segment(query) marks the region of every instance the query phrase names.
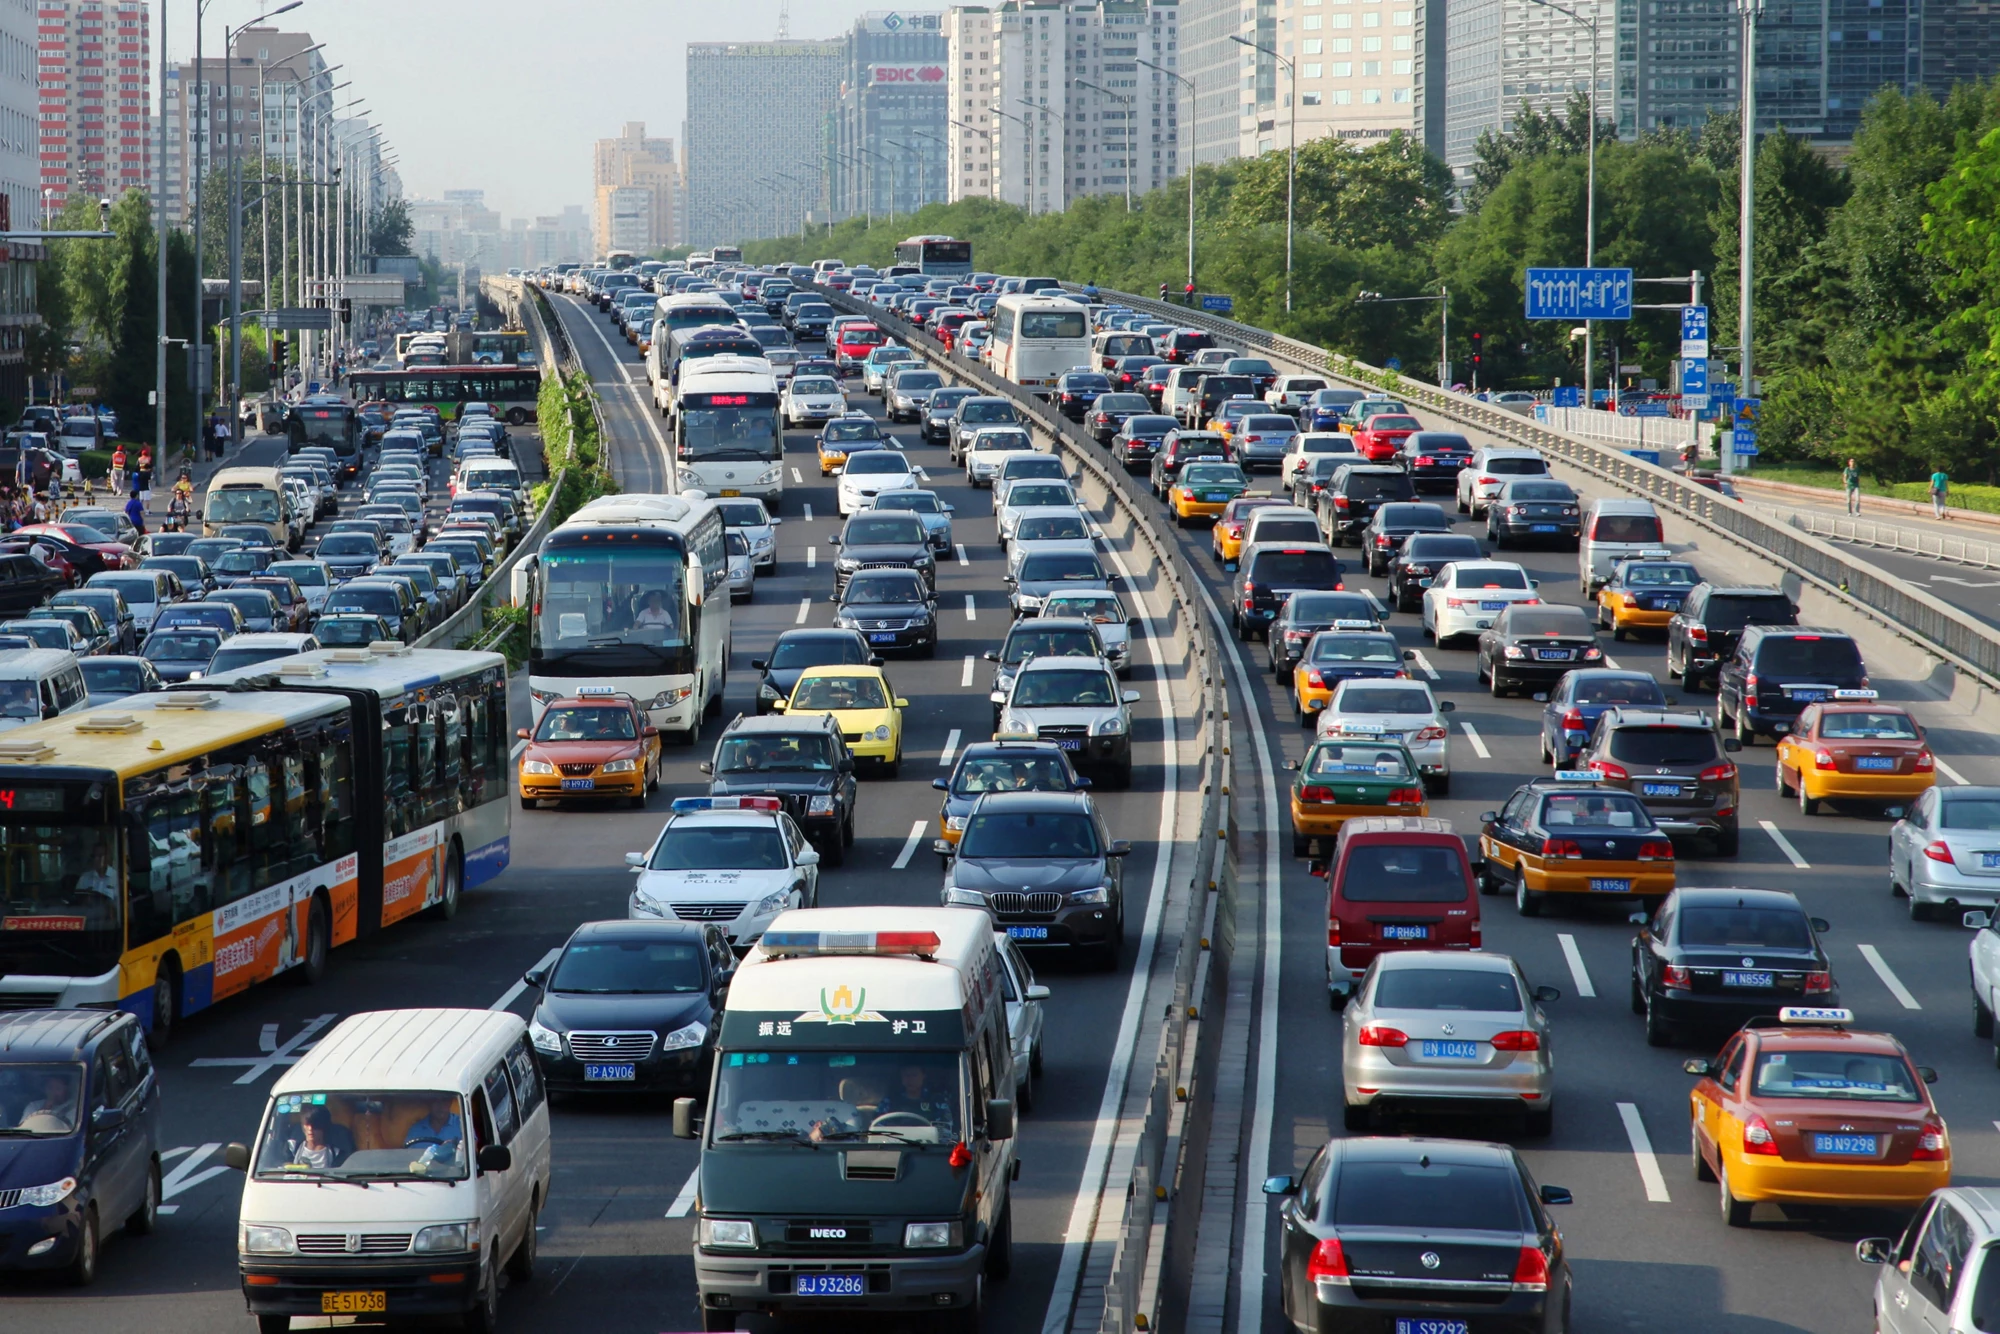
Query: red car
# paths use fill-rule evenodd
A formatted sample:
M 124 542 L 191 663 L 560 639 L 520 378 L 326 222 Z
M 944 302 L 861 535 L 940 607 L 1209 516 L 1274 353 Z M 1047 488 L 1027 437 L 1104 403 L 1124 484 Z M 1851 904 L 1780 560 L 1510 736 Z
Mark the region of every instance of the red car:
M 1422 429 L 1418 421 L 1412 416 L 1397 414 L 1374 414 L 1366 419 L 1354 435 L 1357 448 L 1371 462 L 1383 462 L 1395 459 L 1401 453 L 1405 439 Z
M 978 319 L 977 313 L 970 311 L 952 310 L 935 317 L 934 333 L 947 352 L 955 348 L 957 331 L 965 324 Z
M 123 543 L 105 541 L 93 530 L 80 523 L 46 523 L 35 525 L 26 525 L 16 531 L 15 536 L 44 535 L 94 552 L 103 560 L 105 569 L 116 570 L 135 567 L 137 562 L 136 552 Z
M 886 344 L 887 336 L 880 328 L 871 324 L 850 324 L 841 330 L 833 346 L 836 362 L 844 376 L 852 376 L 859 373 L 861 363 L 873 350 Z
M 1348 819 L 1340 826 L 1332 856 L 1313 870 L 1328 877 L 1327 984 L 1334 1009 L 1344 1006 L 1375 956 L 1403 949 L 1478 951 L 1482 946 L 1480 902 L 1464 841 L 1448 820 L 1425 816 L 1366 816 Z

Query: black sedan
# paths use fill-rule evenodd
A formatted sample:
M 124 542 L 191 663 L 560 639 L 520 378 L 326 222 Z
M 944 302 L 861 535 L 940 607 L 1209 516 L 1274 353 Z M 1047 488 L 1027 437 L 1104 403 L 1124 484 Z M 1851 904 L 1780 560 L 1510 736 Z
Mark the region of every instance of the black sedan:
M 1289 682 L 1293 670 L 1313 637 L 1321 631 L 1335 629 L 1373 630 L 1381 627 L 1382 610 L 1374 598 L 1365 592 L 1341 591 L 1300 591 L 1288 597 L 1278 611 L 1267 633 L 1269 666 L 1275 678 Z
M 1119 359 L 1110 376 L 1113 389 L 1122 392 L 1145 392 L 1142 387 L 1146 380 L 1147 374 L 1153 367 L 1171 365 L 1162 358 L 1149 355 L 1131 355 Z
M 1100 372 L 1074 371 L 1060 376 L 1057 381 L 1055 398 L 1057 407 L 1064 417 L 1081 422 L 1090 408 L 1102 394 L 1112 392 L 1112 381 Z
M 907 650 L 921 657 L 934 657 L 937 643 L 936 604 L 922 577 L 912 569 L 861 570 L 847 581 L 836 609 L 836 626 L 861 633 L 875 653 Z
M 1352 460 L 1352 455 L 1309 455 L 1304 464 L 1291 474 L 1290 487 L 1293 505 L 1317 513 L 1320 501 L 1337 471 Z
M 1108 444 L 1121 427 L 1132 416 L 1152 412 L 1152 404 L 1144 393 L 1112 392 L 1100 395 L 1083 419 L 1085 429 L 1098 444 Z
M 801 674 L 809 667 L 836 665 L 882 665 L 882 660 L 870 650 L 861 633 L 850 629 L 803 628 L 787 630 L 779 636 L 768 658 L 752 660 L 750 666 L 761 675 L 756 697 L 756 714 L 770 713 L 772 705 L 788 699 Z
M 1489 682 L 1495 698 L 1531 685 L 1550 685 L 1574 668 L 1601 666 L 1604 656 L 1591 617 L 1580 608 L 1561 604 L 1514 604 L 1504 609 L 1478 637 L 1475 670 L 1479 679 Z
M 224 637 L 218 630 L 198 626 L 180 626 L 168 629 L 155 629 L 147 638 L 139 654 L 152 663 L 162 680 L 170 684 L 199 679 L 205 674 Z
M 1449 533 L 1452 529 L 1452 519 L 1440 506 L 1425 502 L 1395 502 L 1381 504 L 1359 536 L 1369 575 L 1378 576 L 1386 575 L 1391 561 L 1408 538 L 1418 533 Z
M 1459 471 L 1471 464 L 1473 453 L 1472 446 L 1465 436 L 1454 432 L 1420 431 L 1406 437 L 1399 460 L 1410 472 L 1414 484 L 1419 492 L 1429 489 L 1455 491 Z
M 1284 1311 L 1294 1329 L 1320 1331 L 1476 1331 L 1511 1334 L 1553 1334 L 1568 1328 L 1572 1282 L 1560 1233 L 1546 1207 L 1571 1203 L 1568 1189 L 1536 1183 L 1516 1151 L 1504 1144 L 1433 1138 L 1381 1136 L 1330 1140 L 1298 1177 L 1267 1178 L 1262 1189 L 1281 1203 L 1281 1288 Z
M 949 442 L 953 417 L 959 404 L 969 398 L 977 396 L 978 390 L 962 386 L 949 386 L 933 391 L 919 425 L 920 440 L 927 444 L 942 444 Z
M 1424 589 L 1440 568 L 1451 561 L 1484 559 L 1486 552 L 1478 539 L 1467 534 L 1447 533 L 1418 533 L 1407 538 L 1388 563 L 1389 598 L 1392 606 L 1399 611 L 1418 610 Z
M 1694 888 L 1680 886 L 1649 916 L 1633 915 L 1639 928 L 1632 945 L 1631 1007 L 1644 1018 L 1648 1045 L 1668 1046 L 1684 1031 L 1728 1032 L 1741 1027 L 1756 1017 L 1775 1017 L 1783 1006 L 1839 1007 L 1841 998 L 1820 935 L 1831 928 L 1824 919 L 1808 915 L 1794 894 L 1774 889 Z
M 1148 467 L 1167 434 L 1178 429 L 1178 424 L 1173 417 L 1148 412 L 1128 417 L 1109 441 L 1109 449 L 1114 459 L 1131 471 Z
M 552 966 L 527 973 L 523 981 L 541 992 L 528 1029 L 550 1092 L 699 1092 L 707 1090 L 718 1013 L 736 961 L 720 926 L 688 922 L 620 920 L 583 923 L 573 934 Z
M 1574 551 L 1581 537 L 1580 503 L 1576 492 L 1568 484 L 1544 477 L 1509 480 L 1487 507 L 1487 536 L 1497 549 L 1516 543 L 1542 540 L 1563 543 Z

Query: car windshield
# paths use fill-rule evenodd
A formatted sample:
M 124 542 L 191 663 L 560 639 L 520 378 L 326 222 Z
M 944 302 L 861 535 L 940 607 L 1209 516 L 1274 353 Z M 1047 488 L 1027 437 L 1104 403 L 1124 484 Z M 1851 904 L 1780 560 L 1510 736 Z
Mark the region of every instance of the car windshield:
M 1375 1009 L 1439 1010 L 1496 1013 L 1518 1013 L 1524 1008 L 1520 987 L 1511 973 L 1487 969 L 1423 968 L 1399 968 L 1382 970 L 1377 979 L 1373 1001 Z
M 689 824 L 678 820 L 668 825 L 653 851 L 647 867 L 654 870 L 782 870 L 788 865 L 783 834 L 768 817 L 755 822 Z
M 209 668 L 210 675 L 293 656 L 297 651 L 289 647 L 269 646 L 265 647 L 220 648 L 215 654 Z
M 920 520 L 883 513 L 880 517 L 863 515 L 849 520 L 842 537 L 842 545 L 850 547 L 860 545 L 907 545 L 923 543 L 927 540 Z
M 709 1124 L 713 1141 L 752 1140 L 793 1140 L 806 1144 L 842 1139 L 881 1144 L 945 1144 L 958 1142 L 963 1115 L 958 1056 L 942 1051 L 832 1051 L 813 1049 L 775 1052 L 731 1051 L 721 1056 Z
M 283 575 L 290 578 L 302 587 L 323 587 L 329 582 L 327 572 L 324 566 L 311 562 L 277 563 L 268 568 L 270 573 Z
M 861 574 L 851 579 L 841 599 L 843 605 L 873 605 L 919 603 L 926 600 L 921 579 L 907 572 L 885 572 L 878 574 Z
M 825 734 L 756 734 L 725 738 L 718 748 L 714 768 L 719 773 L 787 771 L 830 772 L 836 767 L 830 742 Z
M 1401 650 L 1393 636 L 1361 633 L 1336 633 L 1317 636 L 1311 645 L 1309 659 L 1314 662 L 1338 662 L 1395 665 L 1401 663 Z
M 1650 676 L 1591 677 L 1576 681 L 1570 695 L 1570 703 L 1588 705 L 1633 704 L 1665 704 L 1665 697 L 1656 679 Z
M 1114 623 L 1122 624 L 1128 620 L 1128 613 L 1114 593 L 1083 593 L 1079 594 L 1058 594 L 1044 601 L 1042 612 L 1044 616 L 1071 616 L 1087 618 L 1099 624 Z
M 1679 564 L 1649 564 L 1627 566 L 1624 572 L 1624 583 L 1629 587 L 1688 587 L 1699 582 L 1699 574 L 1691 565 Z
M 869 676 L 826 675 L 802 678 L 797 684 L 789 707 L 794 710 L 836 710 L 883 709 L 889 707 L 889 700 L 881 679 Z
M 840 394 L 840 389 L 832 379 L 819 377 L 795 377 L 791 386 L 793 397 L 816 396 L 833 396 Z
M 1061 506 L 1067 507 L 1076 505 L 1076 498 L 1066 483 L 1057 482 L 1021 481 L 1010 487 L 1006 494 L 1006 504 L 1012 508 Z
M 975 437 L 972 448 L 978 452 L 1024 451 L 1032 450 L 1032 441 L 1025 432 L 1010 430 L 987 430 L 980 433 Z
M 1031 672 L 1023 675 L 1017 682 L 1011 702 L 1015 707 L 1102 707 L 1117 704 L 1119 697 L 1115 682 L 1109 674 L 1100 669 L 1064 669 Z
M 1593 636 L 1594 631 L 1590 618 L 1579 609 L 1568 607 L 1549 607 L 1525 609 L 1517 608 L 1508 614 L 1506 621 L 1507 632 L 1513 636 L 1568 636 L 1588 638 Z
M 1684 905 L 1679 914 L 1678 941 L 1683 947 L 1728 949 L 1759 948 L 1804 951 L 1813 948 L 1812 932 L 1803 912 L 1796 908 L 1701 905 Z
M 147 687 L 147 678 L 144 669 L 134 663 L 87 657 L 79 661 L 88 692 L 93 695 L 127 695 L 139 692 Z M 21 683 L 0 681 L 0 697 L 4 697 L 6 686 Z
M 951 790 L 954 795 L 971 796 L 989 792 L 1024 791 L 1069 791 L 1074 789 L 1067 763 L 1054 756 L 1004 752 L 966 757 L 952 780 Z
M 1430 1234 L 1469 1230 L 1519 1234 L 1522 1230 L 1523 1184 L 1515 1171 L 1496 1165 L 1443 1162 L 1428 1156 L 1403 1162 L 1361 1160 L 1343 1163 L 1338 1173 L 1332 1222 L 1342 1229 L 1398 1229 Z
M 1087 552 L 1055 552 L 1044 551 L 1031 554 L 1024 558 L 1018 577 L 1020 583 L 1036 583 L 1058 581 L 1083 581 L 1102 582 L 1107 578 L 1094 554 Z
M 1392 495 L 1408 495 L 1413 487 L 1408 477 L 1399 471 L 1395 473 L 1375 473 L 1349 472 L 1342 485 L 1342 490 L 1350 499 L 1369 500 Z
M 1250 415 L 1243 420 L 1242 427 L 1247 433 L 1276 434 L 1293 434 L 1297 432 L 1297 425 L 1290 417 L 1279 415 Z
M 561 706 L 548 708 L 535 732 L 535 740 L 546 742 L 636 740 L 638 735 L 632 712 L 629 707 L 591 706 Z
M 1655 516 L 1646 514 L 1604 514 L 1596 519 L 1590 535 L 1593 541 L 1615 543 L 1658 542 L 1662 540 L 1660 520 Z
M 1302 591 L 1293 594 L 1287 601 L 1289 617 L 1294 625 L 1327 624 L 1344 619 L 1363 619 L 1377 622 L 1380 618 L 1375 605 L 1366 595 L 1356 593 Z
M 842 634 L 837 636 L 816 635 L 780 639 L 769 662 L 769 668 L 779 670 L 808 668 L 814 666 L 848 664 L 859 665 L 867 660 L 868 652 L 852 635 Z
M 1524 571 L 1517 568 L 1469 565 L 1457 567 L 1454 584 L 1459 589 L 1496 589 L 1524 591 L 1531 587 L 1528 578 Z
M 1090 529 L 1081 516 L 1076 514 L 1030 516 L 1023 519 L 1017 527 L 1016 540 L 1024 542 L 1043 540 L 1090 540 Z
M 184 633 L 170 630 L 156 633 L 149 637 L 142 650 L 144 656 L 155 661 L 207 661 L 212 658 L 218 646 L 218 638 L 212 634 Z
M 1463 846 L 1454 840 L 1454 846 L 1365 842 L 1350 847 L 1340 872 L 1339 896 L 1354 902 L 1459 902 L 1467 896 Z
M 894 387 L 899 391 L 905 391 L 940 388 L 943 383 L 942 376 L 937 371 L 923 370 L 912 370 L 898 373 Z
M 1012 422 L 1019 420 L 1011 405 L 1003 401 L 967 401 L 960 409 L 959 416 L 962 421 L 972 423 Z
M 364 646 L 389 635 L 387 629 L 372 618 L 328 616 L 317 621 L 314 626 L 314 635 L 323 646 Z
M 591 939 L 572 942 L 558 960 L 547 987 L 553 993 L 634 995 L 639 994 L 691 994 L 705 990 L 707 983 L 706 950 L 700 942 L 639 939 Z
M 71 1063 L 22 1063 L 0 1064 L 0 1137 L 22 1137 L 33 1138 L 70 1135 L 78 1129 L 83 1083 L 83 1066 Z
M 1253 582 L 1259 587 L 1293 588 L 1298 587 L 1330 587 L 1339 582 L 1339 566 L 1329 549 L 1297 549 L 1259 550 L 1245 574 L 1246 582 Z
M 1342 689 L 1333 707 L 1341 714 L 1432 714 L 1436 709 L 1428 692 L 1420 685 L 1415 687 L 1360 685 L 1350 684 Z
M 1759 1052 L 1753 1083 L 1754 1096 L 1830 1099 L 1883 1102 L 1915 1102 L 1920 1100 L 1913 1073 L 1905 1061 L 1892 1054 L 1846 1050 L 1813 1050 L 1787 1046 L 1779 1050 Z
M 260 487 L 242 487 L 208 492 L 203 515 L 208 523 L 243 522 L 279 522 L 280 501 L 277 491 Z
M 1827 712 L 1822 715 L 1819 733 L 1825 739 L 1880 739 L 1915 740 L 1919 736 L 1913 720 L 1899 711 L 1870 711 Z
M 1241 487 L 1247 485 L 1247 478 L 1237 465 L 1228 463 L 1198 463 L 1186 465 L 1181 472 L 1182 485 L 1192 488 L 1205 486 L 1218 487 Z
M 1060 859 L 1097 858 L 1102 852 L 1095 825 L 1089 814 L 1076 811 L 1002 811 L 978 811 L 969 819 L 957 852 L 960 857 L 1016 860 L 1049 858 Z
M 825 430 L 823 438 L 830 442 L 845 442 L 880 439 L 882 434 L 873 419 L 852 420 L 841 420 L 829 423 Z
M 360 533 L 334 533 L 321 540 L 317 549 L 321 556 L 367 556 L 372 558 L 380 553 L 377 542 L 368 535 Z M 228 568 L 219 562 L 217 568 Z
M 279 1095 L 274 1099 L 254 1160 L 258 1180 L 465 1180 L 469 1174 L 463 1104 L 456 1094 L 437 1092 L 343 1090 Z
M 878 450 L 857 454 L 849 460 L 846 469 L 847 476 L 906 474 L 910 471 L 908 464 L 899 452 L 888 450 Z
M 1318 778 L 1360 775 L 1389 778 L 1413 777 L 1408 756 L 1398 747 L 1367 743 L 1323 743 L 1315 746 L 1302 771 L 1307 778 Z
M 1612 758 L 1629 764 L 1660 766 L 1689 765 L 1707 763 L 1718 755 L 1718 744 L 1715 732 L 1705 727 L 1641 727 L 1619 727 L 1611 733 L 1609 753 Z
M 942 513 L 942 503 L 934 494 L 926 492 L 886 492 L 877 497 L 872 507 L 876 509 L 920 513 Z

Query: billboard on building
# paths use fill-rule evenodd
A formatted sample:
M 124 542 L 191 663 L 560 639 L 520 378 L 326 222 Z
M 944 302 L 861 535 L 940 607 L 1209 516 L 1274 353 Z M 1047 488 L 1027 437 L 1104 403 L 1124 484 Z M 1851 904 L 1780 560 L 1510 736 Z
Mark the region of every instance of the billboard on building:
M 878 10 L 865 12 L 860 21 L 861 31 L 872 33 L 898 33 L 915 32 L 942 33 L 945 15 L 941 12 L 915 13 L 891 10 Z
M 868 66 L 869 85 L 877 87 L 886 86 L 929 87 L 943 88 L 948 72 L 943 65 L 934 63 L 916 63 L 912 64 L 876 64 Z

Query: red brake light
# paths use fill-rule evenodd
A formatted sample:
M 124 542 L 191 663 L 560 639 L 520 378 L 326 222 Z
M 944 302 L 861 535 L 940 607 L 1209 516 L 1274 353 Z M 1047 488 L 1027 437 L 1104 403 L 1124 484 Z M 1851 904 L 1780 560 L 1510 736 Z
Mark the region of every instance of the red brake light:
M 1549 1283 L 1550 1274 L 1546 1256 L 1536 1247 L 1522 1246 L 1513 1277 L 1513 1286 L 1516 1291 L 1546 1291 Z
M 1307 668 L 1307 683 L 1314 688 L 1325 688 L 1325 681 L 1319 670 L 1315 668 Z
M 1728 781 L 1737 778 L 1737 766 L 1732 762 L 1725 762 L 1703 769 L 1698 776 L 1698 781 Z M 1820 767 L 1831 767 L 1830 763 Z
M 1446 739 L 1447 733 L 1446 729 L 1440 725 L 1434 724 L 1421 729 L 1413 739 L 1417 741 L 1433 741 Z
M 1743 1128 L 1743 1153 L 1751 1155 L 1780 1156 L 1774 1137 L 1764 1118 L 1754 1114 Z
M 1706 642 L 1708 637 L 1706 628 L 1696 625 L 1687 626 L 1688 637 L 1691 641 Z
M 1929 842 L 1923 849 L 1923 853 L 1927 859 L 1947 864 L 1954 864 L 1954 858 L 1948 844 L 1941 840 Z
M 1911 1161 L 1944 1161 L 1949 1155 L 1948 1140 L 1945 1127 L 1941 1120 L 1933 1116 L 1927 1117 L 1915 1148 L 1911 1155 Z
M 1822 770 L 1832 770 L 1837 768 L 1837 764 L 1834 758 L 1828 750 L 1821 748 L 1815 752 L 1814 758 L 1815 768 Z
M 1349 1284 L 1349 1273 L 1340 1241 L 1330 1238 L 1319 1241 L 1308 1261 L 1308 1283 L 1316 1283 L 1322 1279 L 1343 1285 Z
M 1423 790 L 1419 787 L 1392 790 L 1387 803 L 1393 806 L 1398 805 L 1421 805 L 1424 800 Z
M 1358 1039 L 1359 1045 L 1392 1048 L 1401 1048 L 1407 1046 L 1409 1039 L 1407 1034 L 1400 1030 L 1384 1025 L 1368 1025 L 1363 1028 Z
M 1674 851 L 1672 843 L 1667 840 L 1649 840 L 1641 844 L 1638 856 L 1639 861 L 1670 861 L 1674 859 Z
M 1583 855 L 1580 844 L 1574 840 L 1560 839 L 1546 839 L 1540 853 L 1545 859 L 1550 858 L 1581 859 Z
M 1342 934 L 1340 921 L 1337 916 L 1330 916 L 1328 920 L 1327 943 L 1329 948 L 1339 948 L 1342 943 Z
M 1580 710 L 1571 707 L 1565 713 L 1562 719 L 1562 724 L 1565 730 L 1586 730 L 1588 725 Z
M 1600 759 L 1591 761 L 1588 767 L 1608 780 L 1629 781 L 1630 776 L 1628 771 L 1622 766 L 1607 760 Z
M 1814 971 L 1804 974 L 1804 994 L 1830 994 L 1832 990 L 1832 974 L 1826 971 Z
M 1329 804 L 1335 800 L 1332 790 L 1324 786 L 1307 786 L 1301 789 L 1300 796 L 1302 803 Z
M 1917 772 L 1934 772 L 1935 764 L 1934 756 L 1926 749 L 1922 749 L 1917 755 L 1914 767 Z
M 1334 503 L 1336 507 L 1343 510 L 1349 508 L 1349 498 L 1345 496 L 1336 494 L 1334 497 Z
M 1507 1051 L 1539 1051 L 1541 1047 L 1538 1034 L 1530 1030 L 1515 1030 L 1498 1033 L 1491 1039 L 1492 1045 L 1496 1050 Z
M 1673 989 L 1691 989 L 1691 973 L 1688 967 L 1681 965 L 1664 965 L 1663 969 L 1662 986 Z

